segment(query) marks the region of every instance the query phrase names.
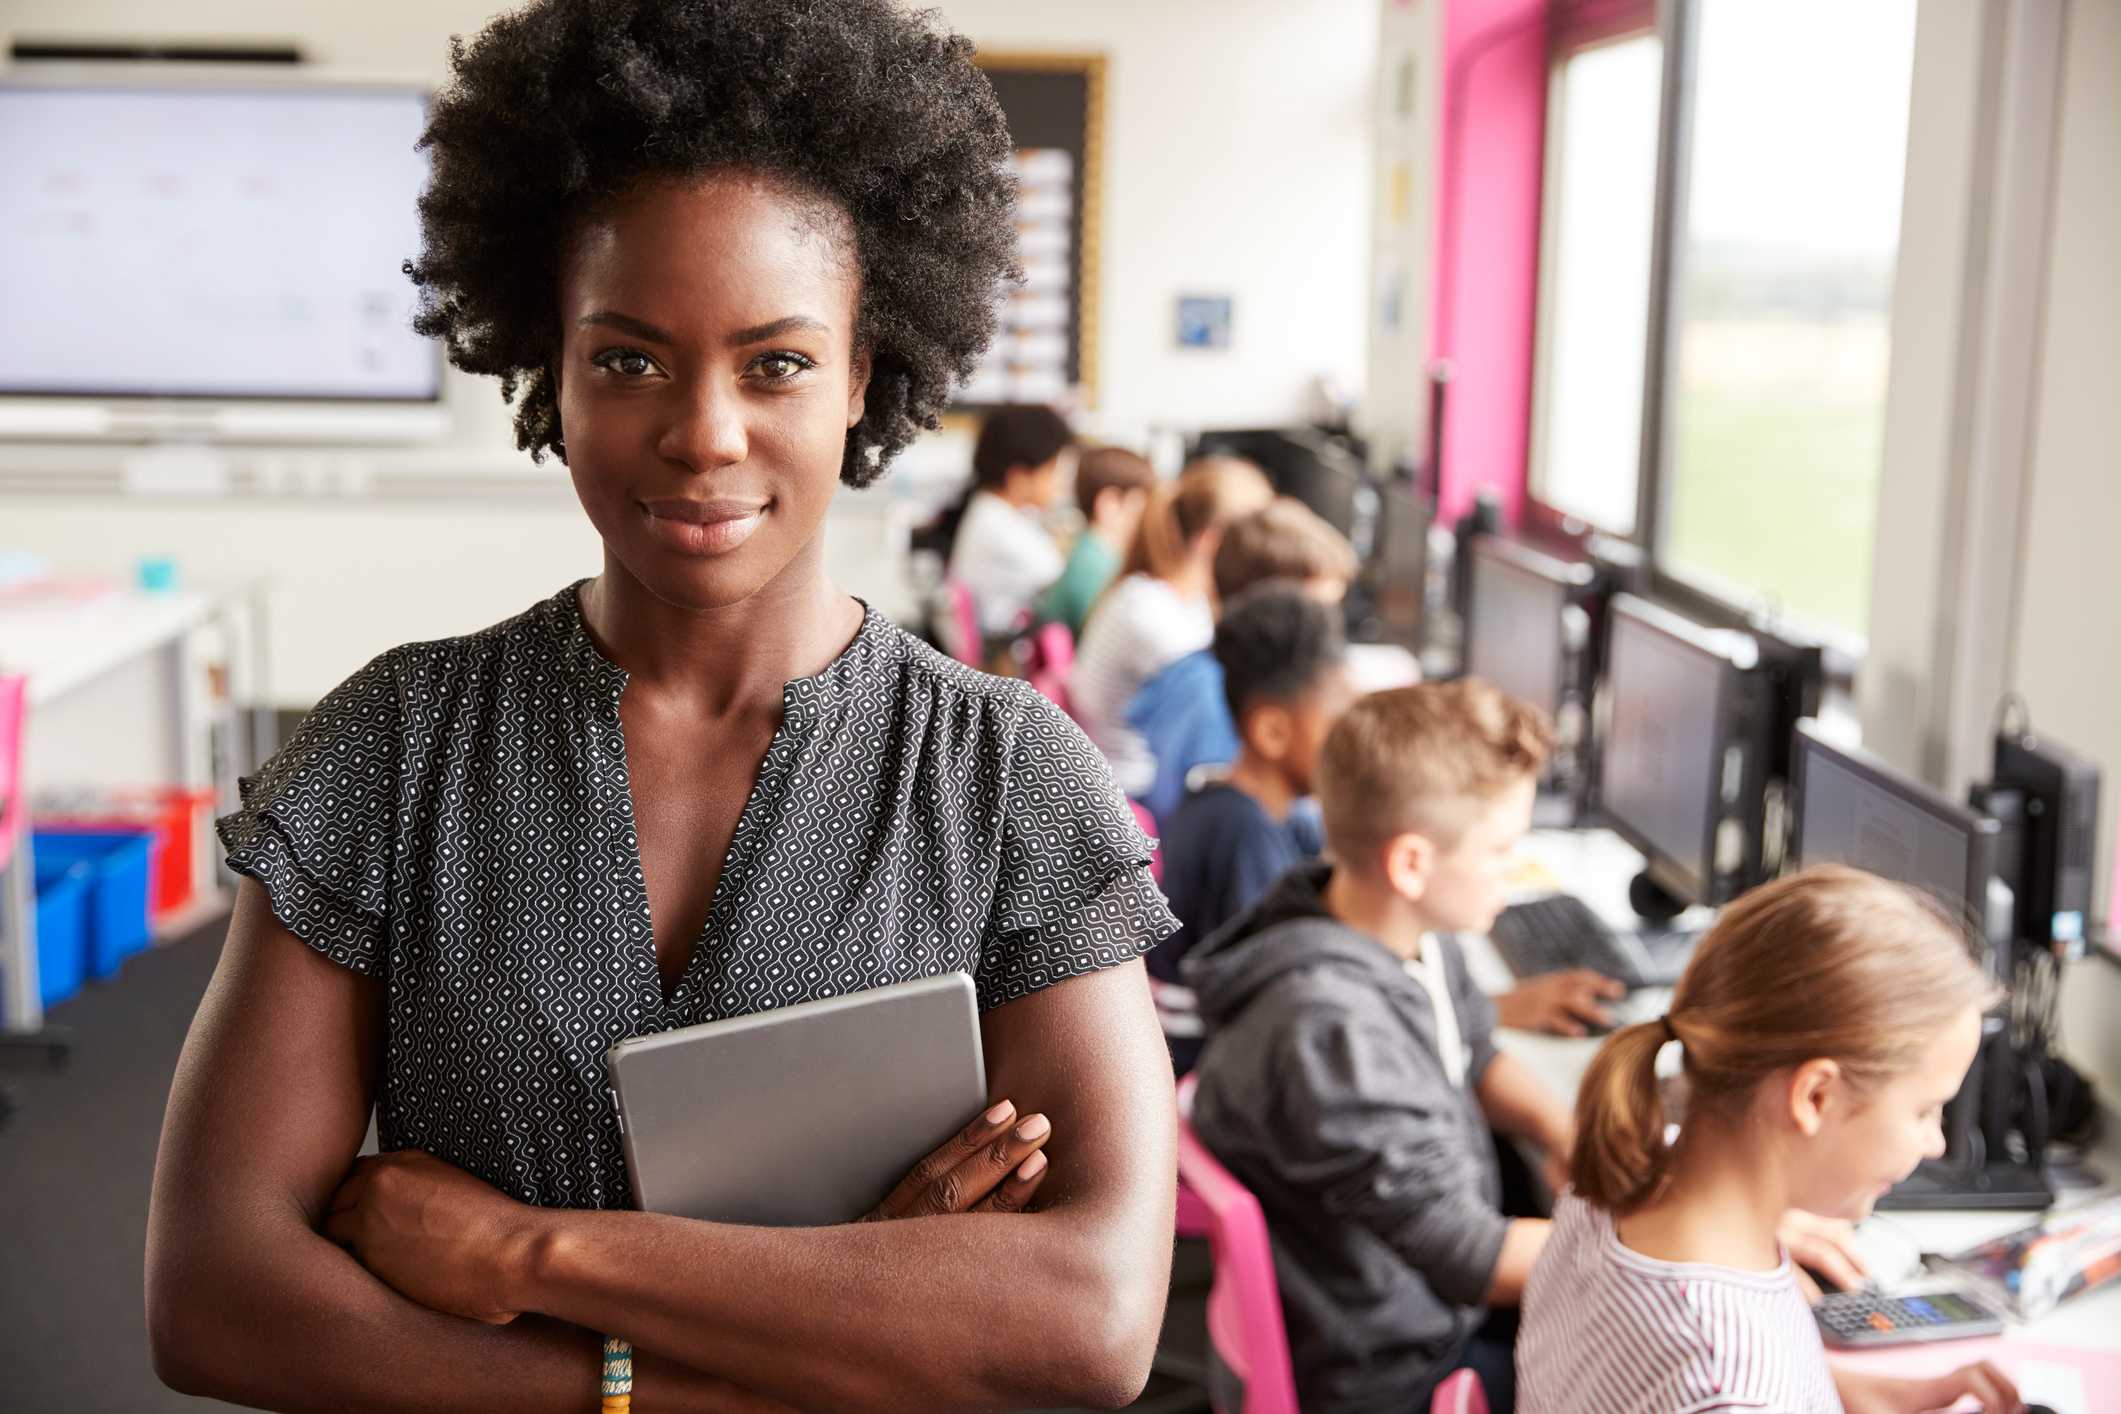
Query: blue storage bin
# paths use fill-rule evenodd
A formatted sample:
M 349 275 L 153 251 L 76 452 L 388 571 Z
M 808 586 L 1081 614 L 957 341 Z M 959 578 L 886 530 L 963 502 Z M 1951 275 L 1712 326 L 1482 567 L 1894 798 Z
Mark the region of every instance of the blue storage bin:
M 45 868 L 79 864 L 88 870 L 86 967 L 89 976 L 101 979 L 114 975 L 125 958 L 145 949 L 151 939 L 148 905 L 154 835 L 145 831 L 51 831 L 35 831 L 31 845 L 40 875 Z
M 86 925 L 91 871 L 83 864 L 48 865 L 39 857 L 35 874 L 34 918 L 40 998 L 46 1008 L 65 1001 L 79 991 L 84 981 L 87 947 Z

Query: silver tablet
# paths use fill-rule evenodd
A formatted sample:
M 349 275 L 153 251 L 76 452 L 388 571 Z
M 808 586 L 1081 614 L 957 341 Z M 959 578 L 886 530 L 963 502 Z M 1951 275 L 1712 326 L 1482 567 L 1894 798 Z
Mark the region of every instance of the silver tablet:
M 636 1204 L 642 1209 L 722 1222 L 772 1226 L 830 1225 L 858 1219 L 884 1197 L 910 1169 L 988 1104 L 975 995 L 970 976 L 957 972 L 627 1040 L 607 1054 Z

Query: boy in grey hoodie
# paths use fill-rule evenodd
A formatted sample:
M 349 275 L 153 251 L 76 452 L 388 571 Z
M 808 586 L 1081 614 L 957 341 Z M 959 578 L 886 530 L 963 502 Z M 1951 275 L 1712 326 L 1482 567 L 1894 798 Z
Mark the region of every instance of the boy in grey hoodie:
M 1483 683 L 1471 680 L 1377 693 L 1354 704 L 1330 733 L 1317 774 L 1330 861 L 1293 871 L 1256 907 L 1197 948 L 1183 966 L 1208 1029 L 1191 1120 L 1201 1139 L 1258 1198 L 1268 1221 L 1302 1407 L 1310 1414 L 1403 1414 L 1426 1409 L 1435 1384 L 1461 1365 L 1478 1369 L 1496 1414 L 1512 1408 L 1512 1357 L 1507 1335 L 1482 1328 L 1491 1307 L 1513 1307 L 1548 1232 L 1545 1220 L 1504 1217 L 1491 1128 L 1543 1147 L 1555 1191 L 1574 1137 L 1571 1112 L 1521 1064 L 1493 1047 L 1494 1007 L 1471 983 L 1452 932 L 1487 930 L 1502 907 L 1512 847 L 1525 831 L 1551 738 L 1542 714 Z

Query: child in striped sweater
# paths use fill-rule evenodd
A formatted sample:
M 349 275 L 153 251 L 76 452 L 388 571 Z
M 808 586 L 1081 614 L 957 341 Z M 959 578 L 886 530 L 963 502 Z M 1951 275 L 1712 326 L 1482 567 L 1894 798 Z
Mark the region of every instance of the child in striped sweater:
M 1986 1362 L 1931 1380 L 1894 1380 L 1831 1368 L 1776 1227 L 1791 1207 L 1855 1220 L 1922 1158 L 1942 1154 L 1941 1112 L 1969 1069 L 1993 987 L 1972 959 L 1963 931 L 1921 895 L 1856 870 L 1824 866 L 1759 888 L 1727 908 L 1689 966 L 1665 1018 L 1617 1031 L 1602 1047 L 1579 1093 L 1570 1187 L 1526 1289 L 1517 1355 L 1519 1408 L 1544 1414 L 1747 1410 L 1783 1414 L 1898 1414 L 1949 1407 L 1966 1395 L 2003 1414 L 2022 1408 L 2011 1382 Z M 1682 1050 L 1687 1106 L 1677 1143 L 1669 1145 L 1655 1066 L 1660 1049 L 1675 1042 Z

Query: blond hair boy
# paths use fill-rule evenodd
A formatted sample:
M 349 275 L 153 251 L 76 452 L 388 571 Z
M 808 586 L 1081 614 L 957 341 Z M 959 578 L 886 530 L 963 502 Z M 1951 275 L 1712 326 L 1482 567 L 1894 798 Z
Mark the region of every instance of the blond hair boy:
M 1317 777 L 1329 858 L 1291 873 L 1251 912 L 1195 950 L 1183 967 L 1208 1028 L 1192 1121 L 1203 1140 L 1259 1198 L 1273 1232 L 1282 1299 L 1304 1408 L 1353 1411 L 1422 1409 L 1436 1383 L 1464 1364 L 1479 1369 L 1494 1409 L 1510 1408 L 1511 1352 L 1506 1338 L 1481 1333 L 1490 1306 L 1513 1306 L 1545 1237 L 1546 1221 L 1505 1217 L 1493 1132 L 1525 1138 L 1546 1151 L 1550 1173 L 1566 1162 L 1574 1129 L 1568 1107 L 1493 1043 L 1494 1007 L 1472 984 L 1452 932 L 1485 932 L 1503 906 L 1509 854 L 1526 827 L 1552 735 L 1541 713 L 1477 680 L 1390 690 L 1356 701 L 1328 735 Z

